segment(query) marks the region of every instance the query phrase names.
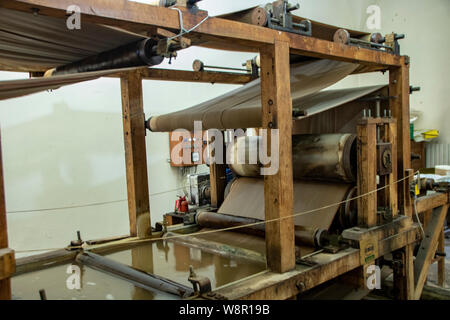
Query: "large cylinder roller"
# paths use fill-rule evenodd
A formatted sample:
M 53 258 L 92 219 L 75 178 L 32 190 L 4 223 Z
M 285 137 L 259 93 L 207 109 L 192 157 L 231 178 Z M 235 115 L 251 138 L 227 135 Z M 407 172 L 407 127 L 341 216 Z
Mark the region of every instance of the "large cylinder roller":
M 164 59 L 164 57 L 157 54 L 157 42 L 152 39 L 145 39 L 140 41 L 128 44 L 112 50 L 66 65 L 58 67 L 47 72 L 46 76 L 98 71 L 105 70 L 144 66 L 152 66 L 160 64 Z
M 196 215 L 196 223 L 201 226 L 207 228 L 222 229 L 243 226 L 247 226 L 238 229 L 234 229 L 233 231 L 265 237 L 265 224 L 261 223 L 262 220 L 234 216 L 212 212 L 202 211 Z M 317 228 L 295 226 L 295 241 L 297 245 L 304 245 L 316 247 L 322 247 L 328 245 L 328 239 L 327 241 L 328 232 L 325 230 Z M 252 225 L 252 224 L 259 223 L 261 224 Z
M 293 161 L 293 175 L 295 179 L 307 179 L 344 182 L 350 183 L 356 181 L 356 163 L 357 158 L 356 135 L 352 134 L 324 134 L 312 135 L 294 135 L 292 139 Z M 259 152 L 262 138 L 254 136 L 250 137 L 238 137 L 231 148 L 231 158 L 233 163 L 228 165 L 237 176 L 249 177 L 256 177 L 260 175 L 261 164 Z

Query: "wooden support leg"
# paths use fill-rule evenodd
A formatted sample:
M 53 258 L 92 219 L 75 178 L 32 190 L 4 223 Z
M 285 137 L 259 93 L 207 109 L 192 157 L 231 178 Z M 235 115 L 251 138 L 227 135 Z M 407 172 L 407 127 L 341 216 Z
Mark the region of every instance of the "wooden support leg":
M 389 95 L 395 97 L 395 99 L 391 100 L 391 106 L 393 117 L 397 119 L 398 133 L 397 153 L 398 169 L 398 179 L 405 178 L 405 171 L 411 167 L 410 125 L 409 86 L 409 63 L 404 63 L 410 58 L 404 57 L 402 67 L 391 69 L 389 75 L 390 79 L 389 90 Z M 398 203 L 401 214 L 411 216 L 412 212 L 411 207 L 407 205 L 406 199 L 409 198 L 409 191 L 404 183 L 400 183 L 398 193 L 399 199 Z
M 227 165 L 223 163 L 222 164 L 216 163 L 215 161 L 210 164 L 210 174 L 211 196 L 211 206 L 216 208 L 220 207 L 224 200 L 224 194 L 226 186 L 226 171 Z M 223 161 L 226 157 L 226 148 L 224 148 L 223 153 Z M 210 159 L 215 159 L 216 154 L 210 154 Z M 224 137 L 221 138 L 225 147 Z M 211 153 L 216 152 L 216 150 L 210 150 Z
M 211 206 L 216 208 L 220 207 L 224 200 L 224 195 L 226 184 L 226 165 L 222 164 L 211 164 L 210 169 L 211 194 Z
M 420 245 L 419 251 L 418 251 L 414 265 L 414 272 L 415 286 L 414 299 L 420 299 L 421 295 L 428 273 L 429 267 L 434 257 L 438 244 L 438 243 L 445 220 L 448 208 L 448 204 L 434 209 L 431 217 L 425 230 L 425 236 Z
M 136 72 L 131 72 L 121 78 L 121 83 L 123 118 L 123 124 L 125 144 L 126 169 L 127 183 L 128 201 L 130 225 L 130 235 L 142 238 L 151 235 L 151 229 L 150 210 L 148 180 L 146 151 L 145 136 L 145 118 L 143 106 L 142 80 L 140 74 Z
M 357 183 L 358 191 L 358 195 L 366 194 L 377 189 L 376 176 L 377 169 L 376 158 L 376 123 L 372 123 L 363 119 L 357 126 L 358 140 L 358 179 Z M 373 193 L 357 199 L 358 213 L 358 226 L 373 227 L 377 225 L 377 194 Z
M 267 148 L 269 155 L 272 141 L 271 134 L 273 129 L 278 129 L 279 135 L 278 139 L 279 145 L 278 157 L 279 161 L 279 171 L 273 175 L 265 175 L 265 220 L 277 219 L 293 215 L 293 186 L 292 151 L 292 104 L 290 92 L 289 44 L 283 41 L 276 40 L 275 45 L 262 49 L 261 54 L 262 122 L 263 128 L 268 130 Z M 266 246 L 268 267 L 273 271 L 281 273 L 293 269 L 295 265 L 294 223 L 292 217 L 275 222 L 266 224 Z M 275 155 L 271 155 L 273 164 Z
M 8 248 L 8 240 L 7 225 L 6 210 L 5 195 L 4 190 L 3 167 L 2 157 L 1 142 L 1 135 L 0 138 L 0 300 L 11 300 L 11 292 L 10 277 L 15 271 L 15 265 L 14 252 Z
M 410 244 L 403 248 L 394 252 L 393 255 L 393 259 L 399 262 L 394 269 L 394 295 L 397 300 L 412 300 L 414 297 L 414 272 L 413 253 L 415 244 Z
M 387 195 L 389 200 L 389 205 L 392 210 L 392 214 L 394 219 L 398 216 L 398 184 L 396 183 L 398 175 L 397 165 L 398 167 L 397 158 L 397 126 L 396 121 L 388 124 L 387 128 L 388 134 L 388 140 L 392 145 L 392 173 L 388 177 L 389 188 L 386 189 L 388 193 Z
M 444 287 L 445 281 L 445 257 L 440 257 L 439 261 L 438 262 L 438 285 L 442 287 Z M 438 251 L 444 253 L 445 251 L 445 238 L 444 227 L 443 227 L 440 233 L 438 248 Z

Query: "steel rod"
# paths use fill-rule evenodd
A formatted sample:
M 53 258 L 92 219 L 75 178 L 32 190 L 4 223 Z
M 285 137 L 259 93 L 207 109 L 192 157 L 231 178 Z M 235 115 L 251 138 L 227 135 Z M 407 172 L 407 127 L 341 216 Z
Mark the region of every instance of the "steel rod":
M 206 228 L 221 229 L 240 226 L 249 225 L 256 223 L 262 222 L 262 220 L 232 216 L 213 212 L 208 212 L 199 212 L 196 216 L 196 221 L 198 225 Z M 295 240 L 297 245 L 307 245 L 317 247 L 323 246 L 324 237 L 327 233 L 326 231 L 315 228 L 296 227 L 295 234 Z M 265 237 L 265 224 L 261 223 L 261 224 L 245 227 L 233 230 L 234 231 L 241 233 L 251 234 L 256 236 Z
M 186 298 L 193 295 L 193 289 L 165 278 L 144 272 L 93 253 L 87 251 L 79 253 L 76 257 L 76 261 L 97 270 L 108 273 L 132 282 L 141 287 L 148 290 L 151 288 L 159 290 L 171 294 Z

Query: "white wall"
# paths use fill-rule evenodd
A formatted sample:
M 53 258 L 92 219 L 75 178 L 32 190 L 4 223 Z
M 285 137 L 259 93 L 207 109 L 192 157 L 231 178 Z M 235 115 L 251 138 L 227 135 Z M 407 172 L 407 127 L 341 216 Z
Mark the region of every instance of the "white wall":
M 119 80 L 113 79 L 101 79 L 45 93 L 0 102 L 0 122 L 2 134 L 7 206 L 8 212 L 36 209 L 56 208 L 120 200 L 124 201 L 107 204 L 77 208 L 35 212 L 8 213 L 8 221 L 10 245 L 17 250 L 63 247 L 75 237 L 76 230 L 80 230 L 85 239 L 124 234 L 128 233 L 125 169 Z M 446 0 L 421 1 L 417 0 L 376 1 L 362 0 L 303 0 L 298 14 L 316 20 L 349 28 L 366 30 L 366 8 L 371 4 L 378 4 L 382 10 L 382 33 L 394 31 L 407 34 L 407 39 L 402 41 L 402 52 L 411 56 L 411 84 L 422 86 L 422 91 L 413 95 L 411 102 L 412 109 L 424 112 L 418 125 L 423 128 L 437 128 L 441 130 L 442 141 L 450 143 L 449 117 L 445 114 L 448 104 L 446 94 L 449 90 L 447 55 L 450 49 L 448 36 L 450 11 L 450 2 Z M 167 162 L 169 151 L 167 134 L 149 133 L 147 137 L 150 194 L 159 193 L 151 198 L 152 222 L 160 221 L 163 214 L 172 209 L 177 191 L 169 191 L 182 186 L 178 170 L 170 168 Z M 145 112 L 147 116 L 169 112 L 188 107 L 233 89 L 236 86 L 144 81 Z M 192 61 L 198 58 L 209 64 L 237 66 L 254 54 L 223 52 L 198 48 L 191 48 L 180 53 L 179 58 L 170 66 L 165 63 L 164 67 L 190 70 Z M 206 0 L 200 5 L 214 15 L 259 4 L 265 1 L 222 1 Z M 351 76 L 335 87 L 340 87 L 386 83 L 386 74 Z M 25 74 L 0 72 L 0 80 L 24 78 Z

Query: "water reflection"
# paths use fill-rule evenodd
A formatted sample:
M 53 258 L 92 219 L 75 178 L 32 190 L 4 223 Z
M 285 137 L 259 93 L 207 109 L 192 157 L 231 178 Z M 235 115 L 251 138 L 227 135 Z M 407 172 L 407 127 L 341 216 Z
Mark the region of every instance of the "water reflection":
M 265 264 L 247 260 L 230 258 L 217 255 L 194 248 L 165 241 L 144 245 L 112 254 L 106 256 L 110 259 L 132 266 L 137 269 L 163 277 L 187 286 L 193 286 L 188 282 L 189 266 L 192 265 L 198 275 L 208 277 L 211 281 L 212 289 L 238 280 L 259 272 L 265 269 Z M 61 299 L 66 300 L 102 300 L 106 299 L 135 300 L 147 300 L 178 299 L 178 297 L 155 290 L 150 291 L 138 287 L 129 282 L 85 266 L 78 266 L 80 271 L 80 289 L 70 289 L 66 282 L 73 273 L 67 271 L 72 265 L 68 264 L 13 277 L 12 282 L 13 295 L 15 299 L 39 299 L 39 289 L 45 289 L 49 300 Z

